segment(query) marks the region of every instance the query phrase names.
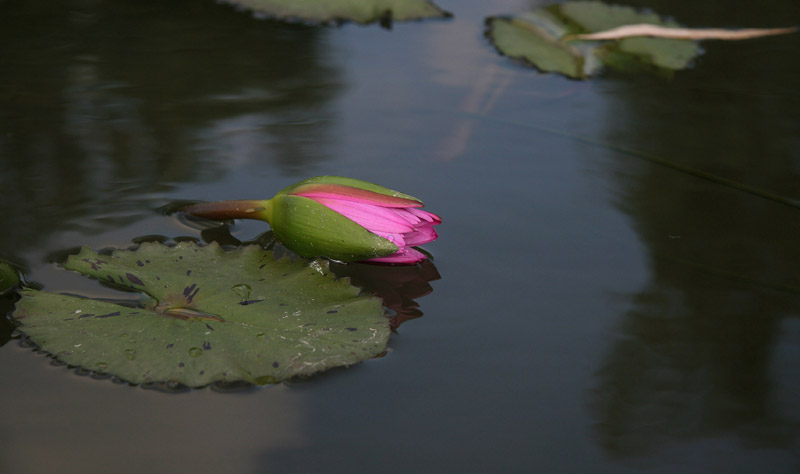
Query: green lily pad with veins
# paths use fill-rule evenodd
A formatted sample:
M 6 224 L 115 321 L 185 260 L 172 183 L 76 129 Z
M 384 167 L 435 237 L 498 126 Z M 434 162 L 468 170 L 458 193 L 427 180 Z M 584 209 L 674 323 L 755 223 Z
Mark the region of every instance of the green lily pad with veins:
M 633 37 L 604 42 L 579 40 L 570 37 L 577 34 L 594 33 L 632 24 L 649 24 L 677 28 L 677 23 L 663 19 L 654 13 L 640 12 L 628 6 L 612 5 L 597 1 L 568 1 L 513 16 L 498 16 L 486 18 L 486 34 L 500 53 L 529 63 L 544 72 L 556 72 L 575 79 L 584 79 L 600 72 L 604 66 L 623 71 L 632 72 L 640 71 L 666 73 L 687 68 L 693 59 L 701 53 L 697 42 L 692 40 L 642 37 Z
M 45 351 L 67 364 L 118 377 L 131 383 L 177 382 L 194 388 L 216 382 L 246 381 L 256 384 L 274 383 L 299 375 L 308 375 L 334 367 L 351 365 L 384 352 L 391 331 L 380 298 L 364 295 L 346 279 L 336 279 L 324 260 L 275 260 L 272 253 L 254 244 L 227 251 L 215 244 L 204 246 L 185 241 L 173 247 L 157 243 L 144 243 L 136 250 L 119 250 L 105 256 L 85 247 L 62 266 L 129 291 L 140 292 L 147 296 L 140 308 L 74 296 L 24 289 L 13 316 L 20 324 L 19 329 Z
M 254 12 L 259 15 L 288 20 L 301 20 L 313 23 L 338 23 L 348 21 L 364 24 L 378 22 L 384 25 L 390 25 L 392 21 L 400 21 L 419 20 L 429 18 L 446 18 L 452 15 L 427 0 L 223 0 L 226 2 Z

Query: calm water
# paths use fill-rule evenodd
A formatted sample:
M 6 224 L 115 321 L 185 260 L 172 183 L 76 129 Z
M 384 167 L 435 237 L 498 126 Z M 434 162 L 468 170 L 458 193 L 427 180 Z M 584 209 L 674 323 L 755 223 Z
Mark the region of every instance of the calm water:
M 482 35 L 484 16 L 522 11 L 537 1 L 439 1 L 455 19 L 380 27 L 307 28 L 257 20 L 211 1 L 75 0 L 61 2 L 0 0 L 0 216 L 0 256 L 27 267 L 29 277 L 49 290 L 99 294 L 105 290 L 48 262 L 54 254 L 80 245 L 126 247 L 141 235 L 199 236 L 199 231 L 155 210 L 174 199 L 263 198 L 304 177 L 325 174 L 356 176 L 416 195 L 445 219 L 439 240 L 426 247 L 435 257 L 433 292 L 416 300 L 425 316 L 402 324 L 386 357 L 305 380 L 238 393 L 203 390 L 170 395 L 82 377 L 11 340 L 0 349 L 3 415 L 0 425 L 0 472 L 37 472 L 455 472 L 508 471 L 587 473 L 799 472 L 800 459 L 800 209 L 644 159 L 654 157 L 800 201 L 800 35 L 733 43 L 708 43 L 695 68 L 670 78 L 608 75 L 586 83 L 537 73 L 498 56 Z M 800 5 L 795 1 L 642 1 L 624 2 L 651 8 L 693 26 L 768 27 L 800 24 Z M 249 241 L 268 228 L 249 222 L 231 228 L 234 237 Z

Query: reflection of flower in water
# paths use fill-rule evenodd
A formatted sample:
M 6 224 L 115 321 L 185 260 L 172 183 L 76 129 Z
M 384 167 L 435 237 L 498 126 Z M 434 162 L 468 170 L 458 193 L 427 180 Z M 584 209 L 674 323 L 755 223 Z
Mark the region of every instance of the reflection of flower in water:
M 433 291 L 430 282 L 441 278 L 436 267 L 429 258 L 416 265 L 410 266 L 382 266 L 366 264 L 332 264 L 331 267 L 336 275 L 340 277 L 348 276 L 352 283 L 378 295 L 384 300 L 384 305 L 396 313 L 391 316 L 391 327 L 394 331 L 404 322 L 421 317 L 423 313 L 415 299 L 425 296 Z

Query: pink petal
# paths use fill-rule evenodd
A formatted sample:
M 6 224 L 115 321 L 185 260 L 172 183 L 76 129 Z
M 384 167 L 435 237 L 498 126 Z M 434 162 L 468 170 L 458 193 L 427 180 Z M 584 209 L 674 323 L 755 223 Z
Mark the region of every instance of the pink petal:
M 351 201 L 343 201 L 336 199 L 332 199 L 315 197 L 314 200 L 346 217 L 372 232 L 378 232 L 401 233 L 408 232 L 413 230 L 413 226 L 404 219 L 395 213 L 395 209 L 383 207 Z
M 416 246 L 431 242 L 438 238 L 438 234 L 431 224 L 427 226 L 423 226 L 418 228 L 414 231 L 406 233 L 403 235 L 406 245 L 411 246 Z
M 290 194 L 314 198 L 323 198 L 352 201 L 384 207 L 396 208 L 419 207 L 423 205 L 421 201 L 386 195 L 354 187 L 344 185 L 315 183 L 301 186 L 293 190 Z
M 430 212 L 419 209 L 412 208 L 405 209 L 410 213 L 414 214 L 416 216 L 429 222 L 432 222 L 436 224 L 440 224 L 442 220 L 439 216 Z
M 395 213 L 411 224 L 415 227 L 421 223 L 427 224 L 427 221 L 422 219 L 414 213 L 410 211 L 414 208 L 405 208 L 401 209 L 394 209 Z
M 410 247 L 406 247 L 395 253 L 386 257 L 382 257 L 366 260 L 366 262 L 386 263 L 409 264 L 416 263 L 427 258 L 426 255 Z

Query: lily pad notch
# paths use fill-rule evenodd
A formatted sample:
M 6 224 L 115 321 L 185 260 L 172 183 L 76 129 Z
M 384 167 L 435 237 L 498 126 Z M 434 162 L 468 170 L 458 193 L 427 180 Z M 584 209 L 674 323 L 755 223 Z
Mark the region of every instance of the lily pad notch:
M 170 383 L 199 388 L 214 383 L 235 383 L 243 381 L 258 385 L 276 383 L 297 376 L 306 376 L 335 367 L 348 366 L 384 353 L 390 336 L 389 320 L 378 297 L 365 295 L 346 279 L 336 279 L 325 260 L 275 260 L 273 253 L 254 244 L 226 251 L 216 244 L 202 246 L 186 241 L 173 246 L 145 242 L 136 250 L 118 250 L 103 256 L 86 247 L 63 263 L 65 268 L 130 291 L 140 292 L 144 298 L 138 307 L 24 288 L 13 316 L 20 329 L 38 347 L 64 363 L 98 373 L 111 375 L 134 384 Z

